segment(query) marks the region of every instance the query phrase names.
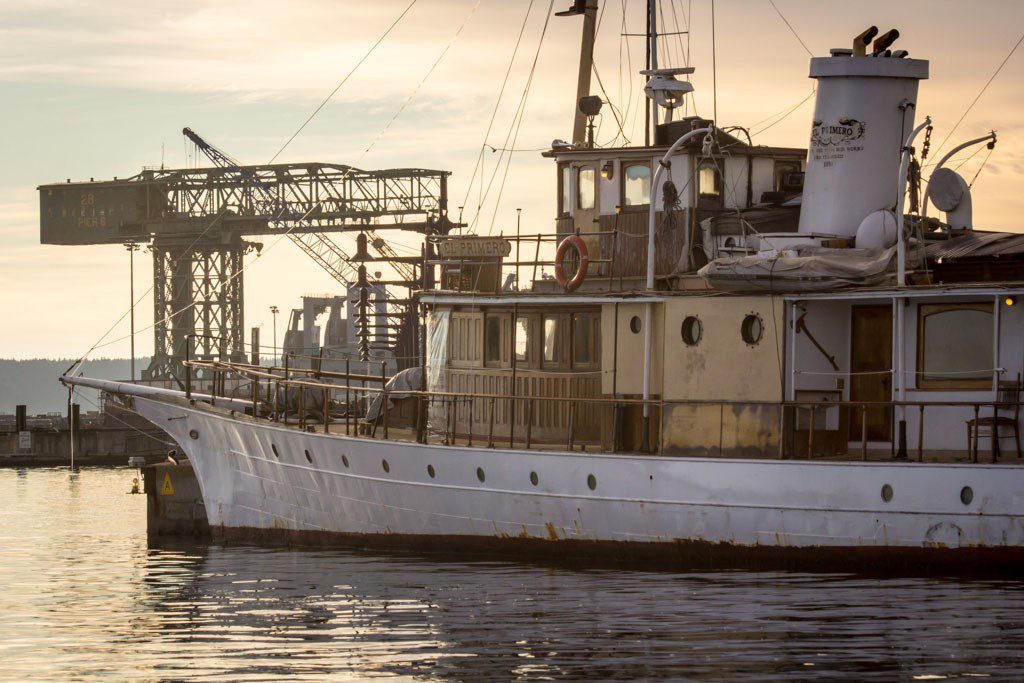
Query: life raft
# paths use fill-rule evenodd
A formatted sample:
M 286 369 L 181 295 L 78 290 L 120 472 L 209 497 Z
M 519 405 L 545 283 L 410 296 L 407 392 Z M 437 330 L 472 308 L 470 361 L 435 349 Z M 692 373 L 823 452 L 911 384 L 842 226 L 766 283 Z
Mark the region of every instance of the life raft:
M 557 249 L 555 259 L 555 276 L 558 283 L 567 292 L 575 291 L 583 282 L 587 273 L 589 262 L 588 249 L 583 239 L 578 234 L 573 234 L 562 240 Z M 578 267 L 571 278 L 566 275 L 564 262 L 570 247 L 576 250 L 578 257 Z

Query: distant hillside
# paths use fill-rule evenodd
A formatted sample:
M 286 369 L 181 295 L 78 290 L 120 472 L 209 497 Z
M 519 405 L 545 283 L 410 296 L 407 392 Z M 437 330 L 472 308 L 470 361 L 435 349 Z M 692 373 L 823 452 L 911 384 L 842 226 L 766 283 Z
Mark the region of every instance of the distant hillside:
M 14 413 L 16 404 L 26 404 L 29 415 L 56 411 L 65 412 L 67 403 L 67 390 L 59 383 L 58 378 L 74 362 L 69 359 L 36 359 L 22 360 L 0 359 L 0 413 Z M 128 379 L 130 372 L 130 359 L 98 359 L 88 361 L 83 369 L 86 376 L 107 379 Z M 149 365 L 149 358 L 136 359 L 136 374 Z M 95 409 L 87 400 L 80 400 L 81 410 L 85 412 Z M 94 392 L 85 394 L 92 401 L 96 400 Z

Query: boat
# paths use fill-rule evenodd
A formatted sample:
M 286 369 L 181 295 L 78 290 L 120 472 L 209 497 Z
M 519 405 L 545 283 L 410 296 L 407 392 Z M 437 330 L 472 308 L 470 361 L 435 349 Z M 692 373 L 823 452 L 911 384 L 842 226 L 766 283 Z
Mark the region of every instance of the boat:
M 1024 561 L 1024 467 L 1019 436 L 1024 355 L 1024 237 L 974 227 L 968 183 L 945 164 L 956 151 L 996 142 L 995 133 L 959 145 L 925 172 L 932 121 L 916 112 L 919 83 L 929 77 L 928 62 L 893 47 L 899 32 L 869 29 L 809 65 L 817 90 L 808 149 L 754 145 L 746 131 L 695 116 L 676 117 L 692 86 L 685 78 L 693 68 L 647 68 L 652 136 L 644 145 L 602 148 L 593 142 L 593 121 L 603 103 L 589 93 L 588 32 L 595 8 L 583 2 L 569 12 L 584 15 L 584 53 L 573 138 L 542 153 L 554 163 L 558 202 L 554 233 L 493 237 L 460 232 L 429 236 L 423 259 L 424 288 L 416 294 L 425 331 L 418 366 L 387 377 L 294 365 L 282 367 L 198 359 L 188 364 L 216 378 L 208 395 L 65 375 L 64 384 L 105 390 L 170 434 L 194 467 L 213 534 L 226 541 L 333 544 L 599 560 L 636 559 L 673 567 L 700 560 L 817 566 L 1009 568 Z M 536 273 L 541 242 L 557 247 L 554 276 L 519 282 L 523 271 Z M 239 378 L 244 385 L 228 397 L 217 377 Z

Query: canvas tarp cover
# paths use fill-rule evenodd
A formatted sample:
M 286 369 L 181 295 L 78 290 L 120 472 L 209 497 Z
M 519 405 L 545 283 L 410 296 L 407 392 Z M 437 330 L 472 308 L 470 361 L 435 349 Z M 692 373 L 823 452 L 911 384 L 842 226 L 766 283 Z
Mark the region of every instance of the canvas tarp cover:
M 896 246 L 883 250 L 861 249 L 834 249 L 807 245 L 796 247 L 771 257 L 760 255 L 718 258 L 697 271 L 713 288 L 731 290 L 811 291 L 825 290 L 843 286 L 880 284 L 891 278 Z

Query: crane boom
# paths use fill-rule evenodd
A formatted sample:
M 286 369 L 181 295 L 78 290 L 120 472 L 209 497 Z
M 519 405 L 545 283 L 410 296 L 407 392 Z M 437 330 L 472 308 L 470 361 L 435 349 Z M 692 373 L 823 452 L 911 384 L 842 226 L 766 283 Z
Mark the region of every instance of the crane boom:
M 286 230 L 289 238 L 340 283 L 348 287 L 357 276 L 357 269 L 352 263 L 352 259 L 342 247 L 326 235 L 308 231 L 294 231 L 297 226 L 308 227 L 309 216 L 289 214 L 286 207 L 278 207 L 279 203 L 269 189 L 247 176 L 246 181 L 260 194 L 259 200 L 272 208 L 272 215 L 280 217 L 272 222 L 275 226 Z M 187 126 L 182 133 L 217 166 L 244 174 L 244 168 L 237 160 L 204 139 Z M 368 243 L 386 259 L 398 259 L 398 254 L 384 240 L 371 230 L 367 230 Z M 404 280 L 414 281 L 416 275 L 414 266 L 395 260 L 390 262 Z

